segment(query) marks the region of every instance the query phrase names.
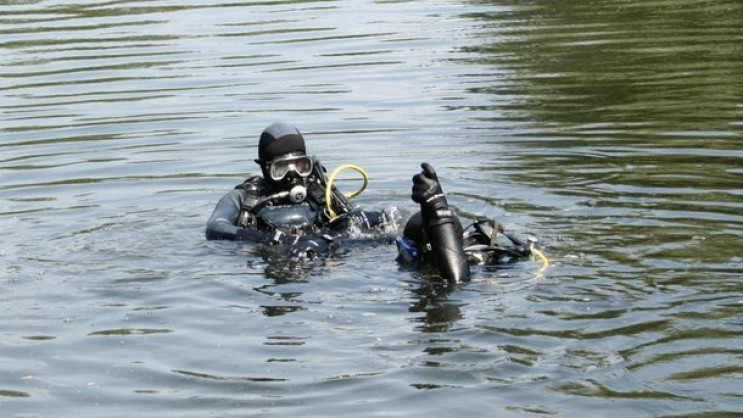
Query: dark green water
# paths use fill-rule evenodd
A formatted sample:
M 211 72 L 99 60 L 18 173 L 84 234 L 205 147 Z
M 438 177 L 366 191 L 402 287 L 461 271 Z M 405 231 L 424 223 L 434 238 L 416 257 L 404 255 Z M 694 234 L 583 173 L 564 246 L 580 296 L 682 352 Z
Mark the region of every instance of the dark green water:
M 483 1 L 113 1 L 6 1 L 0 4 L 0 377 L 0 410 L 3 416 L 607 416 L 743 416 L 743 145 L 743 2 L 729 0 Z M 370 188 L 355 201 L 365 207 L 396 206 L 404 217 L 416 209 L 409 197 L 410 179 L 424 160 L 437 167 L 450 200 L 462 217 L 492 216 L 517 233 L 537 236 L 553 264 L 541 275 L 539 260 L 477 270 L 472 283 L 451 293 L 394 264 L 395 247 L 352 248 L 316 266 L 274 266 L 244 246 L 204 240 L 204 224 L 218 198 L 258 167 L 253 164 L 259 131 L 275 120 L 294 122 L 304 133 L 311 151 L 331 168 L 350 162 L 363 166 L 370 175 Z

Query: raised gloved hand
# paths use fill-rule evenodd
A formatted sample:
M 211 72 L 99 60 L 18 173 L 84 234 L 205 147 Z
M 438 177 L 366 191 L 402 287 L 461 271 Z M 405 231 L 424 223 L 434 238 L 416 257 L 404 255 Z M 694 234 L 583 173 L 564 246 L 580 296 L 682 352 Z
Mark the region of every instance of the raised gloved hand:
M 421 210 L 425 220 L 430 222 L 437 218 L 451 216 L 447 200 L 439 182 L 437 175 L 433 167 L 428 163 L 421 163 L 422 172 L 415 175 L 413 178 L 412 200 L 420 204 Z
M 421 163 L 422 172 L 417 174 L 413 177 L 412 200 L 418 203 L 422 204 L 439 195 L 443 196 L 443 192 L 438 180 L 437 175 L 433 167 L 428 163 Z

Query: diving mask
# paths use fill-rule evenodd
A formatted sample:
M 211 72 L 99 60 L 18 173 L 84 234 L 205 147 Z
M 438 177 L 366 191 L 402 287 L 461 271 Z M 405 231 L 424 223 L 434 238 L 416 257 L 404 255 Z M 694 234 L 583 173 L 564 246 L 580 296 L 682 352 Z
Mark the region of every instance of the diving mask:
M 293 171 L 303 178 L 307 177 L 312 173 L 313 167 L 313 161 L 311 157 L 303 155 L 291 156 L 285 157 L 271 161 L 268 165 L 268 173 L 272 180 L 279 181 L 285 178 L 287 174 Z

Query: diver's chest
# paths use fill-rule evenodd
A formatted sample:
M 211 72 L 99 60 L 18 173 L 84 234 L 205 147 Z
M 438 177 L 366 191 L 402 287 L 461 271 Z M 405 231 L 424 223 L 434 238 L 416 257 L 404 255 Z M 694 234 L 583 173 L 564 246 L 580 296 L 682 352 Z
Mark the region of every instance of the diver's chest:
M 256 215 L 259 227 L 271 229 L 276 229 L 291 233 L 303 233 L 312 232 L 317 222 L 319 212 L 306 203 L 300 204 L 265 206 L 258 211 Z

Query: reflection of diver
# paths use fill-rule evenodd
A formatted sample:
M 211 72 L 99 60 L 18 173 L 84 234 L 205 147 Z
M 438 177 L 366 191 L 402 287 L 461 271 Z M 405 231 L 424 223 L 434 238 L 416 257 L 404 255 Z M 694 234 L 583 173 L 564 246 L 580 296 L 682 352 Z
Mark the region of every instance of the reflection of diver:
M 479 219 L 464 229 L 458 218 L 450 209 L 433 167 L 427 163 L 422 163 L 422 172 L 413 177 L 412 199 L 419 204 L 421 210 L 410 218 L 405 227 L 403 235 L 397 238 L 398 255 L 397 260 L 404 265 L 415 268 L 426 262 L 434 264 L 442 276 L 450 283 L 458 283 L 468 280 L 470 275 L 469 263 L 490 264 L 502 263 L 530 256 L 534 243 L 527 244 L 512 235 L 505 233 L 502 227 L 496 221 L 488 219 Z
M 223 239 L 249 241 L 273 247 L 273 252 L 303 258 L 310 258 L 329 251 L 331 247 L 347 238 L 361 238 L 392 242 L 397 227 L 389 211 L 364 211 L 352 208 L 347 198 L 332 185 L 333 173 L 329 179 L 324 168 L 316 158 L 307 156 L 303 136 L 294 126 L 282 123 L 275 123 L 266 128 L 260 136 L 257 164 L 261 167 L 263 176 L 250 177 L 220 200 L 207 223 L 206 234 L 207 239 Z
M 461 308 L 463 303 L 449 300 L 449 294 L 457 288 L 440 283 L 432 283 L 410 290 L 417 299 L 408 309 L 410 313 L 419 313 L 424 315 L 414 318 L 414 321 L 419 324 L 417 328 L 424 332 L 446 332 L 458 321 L 464 317 Z

